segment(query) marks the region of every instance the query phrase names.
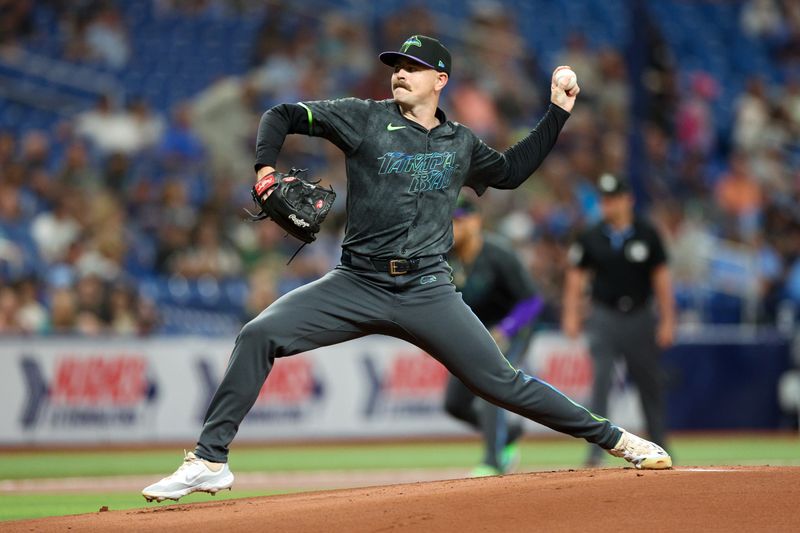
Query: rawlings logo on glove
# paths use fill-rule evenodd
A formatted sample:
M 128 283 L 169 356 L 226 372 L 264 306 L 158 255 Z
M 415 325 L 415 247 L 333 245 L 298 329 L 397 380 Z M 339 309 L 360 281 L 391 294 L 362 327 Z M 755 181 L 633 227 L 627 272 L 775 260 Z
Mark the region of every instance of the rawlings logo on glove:
M 252 220 L 271 219 L 289 234 L 307 244 L 314 241 L 322 223 L 333 205 L 336 196 L 332 188 L 325 188 L 318 186 L 318 182 L 307 180 L 300 176 L 305 170 L 292 169 L 289 173 L 274 172 L 261 178 L 252 188 L 252 197 L 261 212 L 255 214 L 245 209 Z
M 293 221 L 297 226 L 304 227 L 308 227 L 311 225 L 305 221 L 298 218 L 297 218 L 293 213 L 289 215 L 289 219 Z

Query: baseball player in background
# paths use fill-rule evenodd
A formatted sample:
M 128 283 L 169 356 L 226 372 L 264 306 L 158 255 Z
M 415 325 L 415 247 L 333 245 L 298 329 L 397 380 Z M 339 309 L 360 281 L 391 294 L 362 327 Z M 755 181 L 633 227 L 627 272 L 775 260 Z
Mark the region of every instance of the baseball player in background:
M 593 308 L 586 326 L 589 348 L 594 364 L 594 378 L 591 407 L 594 412 L 605 415 L 608 408 L 608 397 L 611 389 L 615 360 L 624 359 L 628 371 L 639 391 L 649 437 L 663 447 L 665 439 L 664 377 L 660 362 L 661 350 L 672 345 L 675 333 L 674 295 L 665 249 L 657 230 L 646 220 L 634 214 L 634 199 L 627 181 L 611 174 L 602 174 L 597 183 L 601 198 L 602 220 L 579 235 L 569 252 L 571 266 L 567 272 L 564 292 L 562 327 L 568 337 L 577 337 L 581 330 L 581 298 L 590 275 L 592 279 L 591 299 Z M 590 450 L 587 466 L 602 465 L 602 450 L 594 445 Z M 653 310 L 653 295 L 658 313 Z
M 543 309 L 543 300 L 536 294 L 532 278 L 508 242 L 499 236 L 482 232 L 483 220 L 476 203 L 462 194 L 459 198 L 453 216 L 454 247 L 448 257 L 453 271 L 453 282 L 465 302 L 489 331 L 511 364 L 516 365 L 524 354 L 533 333 L 533 323 Z M 481 477 L 511 472 L 519 461 L 519 447 L 516 442 L 523 432 L 520 424 L 509 425 L 506 420 L 506 411 L 479 398 L 457 378 L 451 375 L 446 388 L 444 407 L 450 415 L 468 424 L 481 433 L 484 449 L 483 462 L 470 472 L 472 477 Z
M 194 491 L 216 492 L 231 486 L 234 479 L 228 465 L 229 447 L 277 359 L 372 334 L 390 335 L 407 341 L 431 354 L 478 396 L 553 429 L 594 443 L 641 468 L 669 468 L 672 460 L 663 449 L 620 428 L 580 406 L 549 385 L 515 368 L 503 355 L 488 330 L 463 301 L 450 280 L 451 270 L 444 255 L 453 245 L 451 217 L 462 185 L 482 194 L 489 187 L 512 189 L 523 183 L 548 155 L 573 107 L 580 88 L 573 82 L 567 90 L 556 82 L 557 67 L 551 80 L 551 105 L 530 134 L 503 153 L 490 148 L 467 127 L 449 120 L 437 104 L 453 70 L 450 53 L 437 39 L 414 34 L 398 50 L 380 54 L 380 60 L 391 67 L 392 99 L 379 101 L 350 98 L 277 105 L 263 115 L 258 131 L 255 168 L 258 180 L 269 179 L 286 135 L 293 133 L 326 138 L 345 154 L 348 184 L 346 226 L 340 265 L 320 279 L 285 294 L 243 327 L 236 340 L 225 374 L 209 405 L 197 445 L 175 473 L 143 489 L 143 496 L 149 500 L 177 499 Z

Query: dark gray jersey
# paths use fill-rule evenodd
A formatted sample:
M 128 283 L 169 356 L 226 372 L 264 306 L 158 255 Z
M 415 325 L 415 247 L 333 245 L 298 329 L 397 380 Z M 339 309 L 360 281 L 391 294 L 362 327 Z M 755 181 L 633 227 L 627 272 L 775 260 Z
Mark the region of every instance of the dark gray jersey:
M 542 161 L 554 143 L 569 113 L 553 105 L 530 136 L 504 153 L 494 150 L 478 139 L 470 129 L 456 122 L 448 121 L 441 109 L 436 112 L 441 124 L 430 130 L 404 117 L 393 100 L 376 101 L 347 98 L 278 106 L 265 113 L 260 126 L 255 167 L 273 165 L 286 133 L 298 133 L 326 138 L 343 151 L 346 157 L 347 190 L 347 221 L 343 247 L 357 254 L 380 258 L 409 258 L 445 254 L 453 245 L 451 219 L 456 199 L 462 186 L 469 186 L 481 194 L 489 187 L 514 188 L 523 182 Z
M 529 298 L 535 294 L 534 282 L 509 242 L 499 236 L 487 233 L 484 237 L 483 247 L 470 265 L 465 265 L 453 257 L 449 258 L 449 262 L 454 271 L 454 282 L 465 302 L 485 325 L 490 328 L 495 326 L 513 310 L 517 304 Z

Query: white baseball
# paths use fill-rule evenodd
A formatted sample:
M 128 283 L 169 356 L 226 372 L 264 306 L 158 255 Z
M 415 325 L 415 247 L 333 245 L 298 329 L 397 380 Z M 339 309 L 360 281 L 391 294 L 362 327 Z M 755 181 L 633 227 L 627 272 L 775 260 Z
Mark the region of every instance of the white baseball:
M 577 77 L 574 71 L 570 69 L 562 69 L 557 72 L 556 77 L 556 85 L 566 91 L 572 90 L 577 84 Z

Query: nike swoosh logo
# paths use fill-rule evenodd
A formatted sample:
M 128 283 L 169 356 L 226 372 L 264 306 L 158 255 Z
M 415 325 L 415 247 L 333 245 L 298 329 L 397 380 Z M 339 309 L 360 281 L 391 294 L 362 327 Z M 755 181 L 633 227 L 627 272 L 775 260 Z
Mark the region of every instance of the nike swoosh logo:
M 193 473 L 187 474 L 186 479 L 187 482 L 191 484 L 197 480 L 203 472 L 199 470 L 198 471 Z
M 387 130 L 389 131 L 393 131 L 406 128 L 406 126 L 395 126 L 390 123 L 387 126 Z

